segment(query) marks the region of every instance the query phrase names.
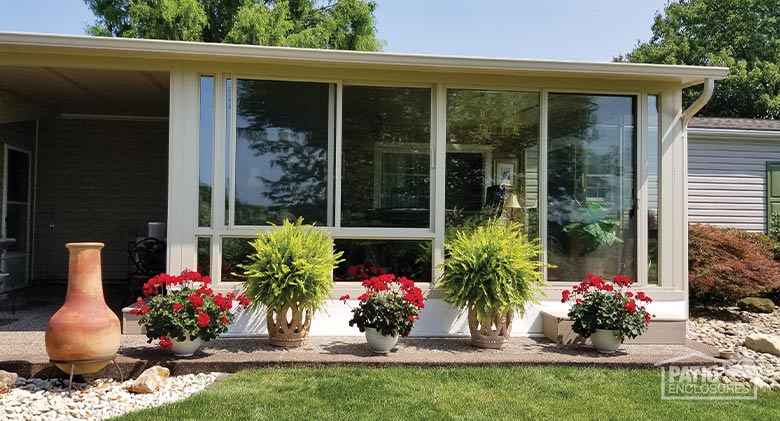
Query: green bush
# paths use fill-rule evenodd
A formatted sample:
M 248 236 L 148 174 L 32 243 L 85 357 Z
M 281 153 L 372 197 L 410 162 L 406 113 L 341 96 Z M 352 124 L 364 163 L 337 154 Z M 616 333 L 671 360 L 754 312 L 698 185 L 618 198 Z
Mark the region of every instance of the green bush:
M 334 284 L 332 273 L 340 261 L 341 252 L 334 252 L 334 242 L 326 232 L 314 229 L 313 225 L 304 225 L 301 217 L 294 224 L 285 219 L 282 225 L 264 235 L 259 233 L 256 239 L 249 243 L 254 250 L 248 257 L 249 262 L 238 266 L 244 270 L 241 275 L 247 278 L 244 284 L 244 293 L 252 302 L 255 309 L 261 304 L 272 310 L 285 303 L 298 303 L 303 307 L 318 310 L 322 305 L 324 300 L 330 297 L 330 290 Z
M 444 290 L 444 300 L 455 307 L 462 309 L 474 305 L 480 323 L 487 324 L 490 313 L 513 310 L 523 315 L 526 305 L 530 302 L 537 303 L 541 288 L 544 284 L 542 270 L 543 264 L 538 257 L 543 253 L 537 239 L 531 241 L 523 231 L 521 224 L 515 223 L 502 224 L 498 219 L 491 219 L 485 225 L 457 232 L 452 240 L 445 242 L 446 257 L 443 266 L 443 274 L 437 286 Z
M 695 304 L 726 306 L 735 305 L 738 300 L 745 297 L 759 295 L 780 286 L 780 263 L 773 258 L 776 245 L 767 235 L 732 229 L 719 228 L 707 225 L 690 225 L 689 230 L 689 300 Z

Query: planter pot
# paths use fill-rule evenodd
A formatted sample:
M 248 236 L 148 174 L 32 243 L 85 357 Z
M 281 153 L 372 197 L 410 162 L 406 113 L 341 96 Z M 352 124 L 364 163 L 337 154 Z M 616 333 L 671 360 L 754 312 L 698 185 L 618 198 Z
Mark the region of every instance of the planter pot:
M 604 354 L 611 354 L 615 353 L 622 343 L 622 341 L 618 335 L 618 331 L 616 330 L 597 329 L 590 337 L 592 344 L 597 351 Z
M 269 343 L 274 346 L 285 347 L 298 347 L 303 345 L 307 337 L 311 323 L 311 316 L 312 312 L 311 308 L 302 306 L 297 303 L 285 303 L 277 308 L 268 310 L 267 315 L 267 326 L 269 334 Z
M 468 312 L 468 319 L 472 345 L 482 348 L 498 349 L 502 349 L 509 343 L 509 336 L 512 327 L 513 311 L 509 310 L 502 313 L 489 311 L 487 319 L 490 321 L 483 323 L 478 320 L 476 309 L 470 305 Z
M 400 335 L 390 336 L 384 335 L 380 333 L 374 328 L 370 327 L 366 327 L 365 336 L 369 346 L 374 353 L 381 354 L 387 354 L 394 348 Z
M 171 349 L 175 356 L 180 357 L 190 357 L 198 350 L 202 343 L 201 338 L 197 337 L 195 339 L 189 338 L 183 341 L 179 341 L 174 338 L 171 339 L 172 343 Z
M 45 344 L 47 353 L 52 361 L 97 361 L 93 363 L 75 364 L 73 374 L 88 374 L 96 372 L 105 367 L 116 354 L 120 346 L 121 332 L 119 319 L 105 303 L 103 294 L 100 251 L 105 244 L 99 243 L 70 243 L 65 245 L 69 251 L 69 266 L 68 285 L 65 303 L 49 320 L 45 334 Z M 56 363 L 57 367 L 66 372 L 70 372 L 71 363 Z

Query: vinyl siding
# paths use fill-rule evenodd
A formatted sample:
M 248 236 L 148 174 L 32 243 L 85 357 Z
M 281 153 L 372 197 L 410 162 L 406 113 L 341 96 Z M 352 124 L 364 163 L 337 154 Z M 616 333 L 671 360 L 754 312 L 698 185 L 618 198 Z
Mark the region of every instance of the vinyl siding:
M 725 140 L 699 139 L 691 132 L 689 142 L 689 176 L 688 180 L 689 194 L 688 214 L 690 223 L 704 223 L 718 226 L 739 228 L 751 231 L 765 232 L 767 228 L 766 223 L 766 162 L 771 161 L 780 161 L 780 134 L 776 142 L 744 139 Z
M 34 275 L 36 279 L 46 279 L 49 275 L 56 279 L 66 279 L 68 267 L 68 253 L 64 245 L 69 242 L 98 241 L 106 243 L 102 255 L 103 279 L 126 279 L 129 267 L 127 246 L 136 229 L 145 234 L 147 221 L 166 221 L 167 203 L 168 127 L 166 122 L 56 119 L 41 121 L 39 132 L 37 194 Z M 48 230 L 49 218 L 52 211 L 54 229 Z

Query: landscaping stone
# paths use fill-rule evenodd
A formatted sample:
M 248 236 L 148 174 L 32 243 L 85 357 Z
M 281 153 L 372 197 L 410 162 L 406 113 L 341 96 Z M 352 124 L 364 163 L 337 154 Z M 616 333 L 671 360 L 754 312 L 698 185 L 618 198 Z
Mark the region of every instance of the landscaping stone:
M 170 370 L 164 367 L 158 366 L 153 366 L 144 371 L 139 377 L 128 386 L 128 390 L 135 393 L 154 393 L 162 387 L 164 386 L 170 374 Z
M 780 310 L 772 313 L 753 313 L 733 307 L 714 313 L 717 317 L 708 315 L 692 317 L 689 322 L 688 338 L 712 346 L 718 349 L 732 349 L 736 352 L 729 362 L 724 361 L 725 366 L 715 364 L 707 369 L 711 374 L 722 382 L 748 384 L 750 380 L 757 377 L 771 387 L 773 383 L 780 382 L 780 356 L 752 349 L 744 345 L 749 336 L 758 334 L 775 335 L 780 331 Z
M 57 379 L 49 380 L 18 378 L 15 388 L 8 393 L 0 396 L 0 420 L 101 420 L 117 417 L 126 413 L 182 400 L 214 383 L 222 375 L 217 373 L 193 374 L 170 377 L 157 392 L 146 394 L 134 394 L 126 389 L 134 381 L 130 380 L 123 383 L 108 379 L 100 379 L 87 383 L 74 383 L 71 394 L 68 393 L 67 380 Z
M 768 353 L 773 355 L 780 356 L 780 336 L 764 334 L 752 334 L 747 336 L 744 343 L 747 348 L 754 350 L 758 352 Z
M 5 393 L 9 391 L 14 387 L 17 382 L 18 377 L 16 373 L 11 373 L 0 369 L 0 394 Z
M 748 297 L 742 299 L 738 301 L 737 305 L 740 309 L 744 311 L 748 311 L 754 313 L 765 313 L 770 314 L 774 312 L 775 307 L 773 302 L 769 299 L 757 297 Z

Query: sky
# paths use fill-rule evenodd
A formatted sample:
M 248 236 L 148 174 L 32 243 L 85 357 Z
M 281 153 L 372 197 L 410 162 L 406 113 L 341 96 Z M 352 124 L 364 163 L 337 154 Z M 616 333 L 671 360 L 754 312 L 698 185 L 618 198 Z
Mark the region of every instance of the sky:
M 378 36 L 388 43 L 383 50 L 389 52 L 564 60 L 611 61 L 614 56 L 630 51 L 638 41 L 650 39 L 653 16 L 666 5 L 666 0 L 406 0 L 377 0 L 379 5 L 376 12 Z M 95 19 L 82 0 L 0 0 L 0 31 L 12 31 L 69 34 L 83 34 L 85 26 Z

